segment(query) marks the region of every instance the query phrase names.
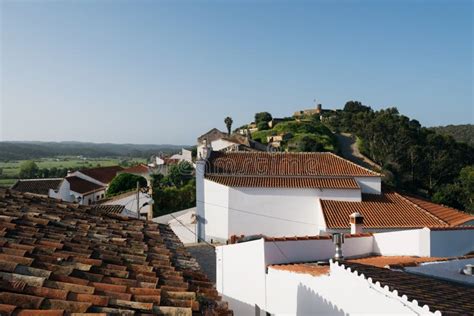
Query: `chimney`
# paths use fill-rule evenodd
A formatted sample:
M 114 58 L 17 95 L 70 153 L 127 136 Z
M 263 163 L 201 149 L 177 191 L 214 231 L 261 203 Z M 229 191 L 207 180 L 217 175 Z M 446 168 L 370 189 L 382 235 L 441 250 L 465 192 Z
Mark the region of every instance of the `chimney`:
M 360 213 L 356 212 L 355 212 L 350 215 L 351 234 L 359 234 L 363 233 L 364 219 L 364 218 Z
M 332 236 L 332 240 L 336 247 L 335 251 L 334 260 L 343 260 L 344 258 L 342 252 L 342 245 L 344 242 L 344 234 L 338 233 L 334 233 Z

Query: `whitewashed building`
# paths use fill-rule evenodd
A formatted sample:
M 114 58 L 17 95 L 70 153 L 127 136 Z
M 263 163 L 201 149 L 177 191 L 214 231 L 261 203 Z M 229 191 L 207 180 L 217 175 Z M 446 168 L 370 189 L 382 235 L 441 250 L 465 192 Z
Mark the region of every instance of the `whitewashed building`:
M 229 135 L 221 131 L 216 128 L 214 128 L 202 135 L 197 139 L 197 158 L 199 159 L 206 158 L 206 154 L 209 147 L 216 151 L 264 151 L 268 148 L 266 146 L 249 138 L 248 136 L 239 134 L 233 134 Z
M 132 190 L 100 201 L 99 204 L 102 205 L 120 205 L 124 207 L 121 213 L 121 215 L 134 218 L 138 218 L 138 217 L 150 220 L 153 218 L 153 206 L 154 202 L 152 198 L 151 194 L 143 192 L 138 193 L 134 190 Z
M 347 235 L 341 249 L 344 259 L 332 260 L 337 249 L 330 236 L 314 236 L 279 238 L 261 237 L 246 241 L 216 247 L 216 287 L 236 315 L 335 315 L 368 314 L 377 315 L 386 314 L 411 315 L 473 314 L 474 303 L 472 299 L 474 280 L 469 265 L 474 264 L 474 229 L 466 227 L 437 229 L 431 228 L 368 234 Z
M 335 232 L 348 232 L 350 228 L 348 220 L 350 213 L 359 212 L 365 219 L 365 229 L 372 232 L 398 230 L 437 226 L 446 227 L 474 224 L 473 216 L 417 198 L 382 190 L 381 175 L 351 162 L 331 153 L 279 153 L 257 152 L 222 152 L 212 151 L 206 160 L 197 161 L 196 180 L 197 213 L 199 221 L 198 230 L 199 237 L 206 240 L 225 241 L 234 235 L 248 235 L 261 234 L 269 236 L 319 235 Z

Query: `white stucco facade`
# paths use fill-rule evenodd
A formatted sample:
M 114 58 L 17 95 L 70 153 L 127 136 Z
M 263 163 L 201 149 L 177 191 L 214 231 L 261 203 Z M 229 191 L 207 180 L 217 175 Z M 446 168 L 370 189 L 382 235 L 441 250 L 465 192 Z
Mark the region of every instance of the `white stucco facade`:
M 51 189 L 49 189 L 49 191 L 48 196 L 52 198 L 59 199 L 65 201 L 70 202 L 74 201 L 74 197 L 71 195 L 69 182 L 67 180 L 63 179 L 57 190 Z
M 273 236 L 317 235 L 326 230 L 319 199 L 327 199 L 345 201 L 361 201 L 361 191 L 357 189 L 314 189 L 292 188 L 268 188 L 230 187 L 205 179 L 197 179 L 197 200 L 198 214 L 203 218 L 202 229 L 200 237 L 206 240 L 217 240 L 224 241 L 233 235 L 246 235 L 261 234 Z

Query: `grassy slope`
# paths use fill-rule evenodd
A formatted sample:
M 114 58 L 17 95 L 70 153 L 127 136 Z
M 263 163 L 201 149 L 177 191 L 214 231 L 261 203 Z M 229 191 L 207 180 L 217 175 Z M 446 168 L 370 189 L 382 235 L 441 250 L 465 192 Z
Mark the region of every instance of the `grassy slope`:
M 254 132 L 252 138 L 265 144 L 267 143 L 267 136 L 279 135 L 281 134 L 290 133 L 294 136 L 283 144 L 284 149 L 288 148 L 288 144 L 290 147 L 290 151 L 294 149 L 302 138 L 306 136 L 311 138 L 319 143 L 321 143 L 326 151 L 337 151 L 337 140 L 331 131 L 324 125 L 320 122 L 311 120 L 307 120 L 303 121 L 290 121 L 277 124 L 273 129 Z

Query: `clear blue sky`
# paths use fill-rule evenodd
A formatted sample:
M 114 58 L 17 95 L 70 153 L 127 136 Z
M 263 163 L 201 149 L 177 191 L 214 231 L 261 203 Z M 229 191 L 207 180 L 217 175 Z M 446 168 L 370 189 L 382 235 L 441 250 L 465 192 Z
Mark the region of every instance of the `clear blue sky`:
M 104 0 L 82 1 L 1 1 L 1 103 L 0 140 L 33 140 L 193 144 L 197 136 L 214 127 L 225 129 L 223 118 L 228 115 L 234 118 L 234 127 L 251 121 L 256 111 L 269 111 L 275 116 L 288 116 L 298 109 L 312 107 L 314 98 L 328 108 L 340 108 L 348 100 L 358 100 L 377 109 L 390 106 L 428 126 L 450 124 L 473 123 L 473 1 L 293 1 L 120 1 Z

